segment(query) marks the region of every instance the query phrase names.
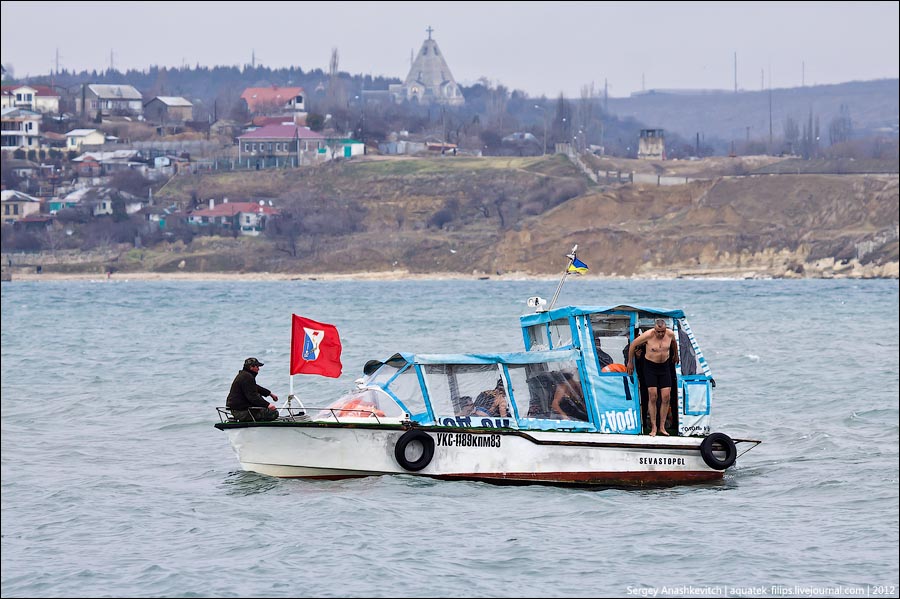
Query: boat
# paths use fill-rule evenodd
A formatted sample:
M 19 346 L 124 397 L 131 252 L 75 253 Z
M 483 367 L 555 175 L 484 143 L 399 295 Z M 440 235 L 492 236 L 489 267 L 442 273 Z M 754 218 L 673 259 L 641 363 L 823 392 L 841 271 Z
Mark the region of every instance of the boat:
M 294 348 L 292 340 L 291 394 L 276 421 L 235 422 L 226 408 L 219 407 L 216 428 L 226 433 L 243 470 L 284 478 L 335 479 L 381 475 L 408 475 L 450 480 L 474 480 L 494 483 L 640 487 L 720 481 L 739 456 L 759 444 L 758 440 L 733 438 L 711 427 L 715 379 L 682 310 L 626 305 L 553 307 L 565 275 L 550 303 L 536 296 L 526 301 L 535 310 L 519 317 L 525 350 L 499 353 L 424 354 L 399 352 L 383 360 L 370 360 L 350 391 L 334 401 L 305 406 L 293 392 Z M 647 397 L 639 367 L 630 375 L 624 364 L 628 346 L 643 331 L 653 328 L 659 318 L 677 337 L 679 361 L 670 360 L 674 376 L 671 391 L 671 422 L 652 436 L 646 415 Z M 313 326 L 296 346 L 310 358 L 326 333 Z M 576 259 L 574 247 L 565 274 L 575 265 L 587 266 Z

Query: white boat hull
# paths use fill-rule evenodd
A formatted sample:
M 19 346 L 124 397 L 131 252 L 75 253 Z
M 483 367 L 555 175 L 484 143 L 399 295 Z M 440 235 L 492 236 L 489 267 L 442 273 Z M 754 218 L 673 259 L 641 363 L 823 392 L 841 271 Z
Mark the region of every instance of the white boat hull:
M 216 426 L 226 432 L 244 470 L 280 477 L 336 479 L 389 474 L 406 474 L 446 479 L 464 479 L 511 483 L 592 484 L 622 486 L 662 485 L 720 480 L 724 471 L 709 467 L 701 455 L 702 438 L 548 431 L 530 431 L 470 429 L 458 430 L 423 427 L 414 429 L 426 433 L 434 443 L 433 457 L 420 470 L 411 470 L 401 464 L 394 448 L 408 429 L 396 425 L 358 426 L 350 424 L 280 423 L 222 424 Z

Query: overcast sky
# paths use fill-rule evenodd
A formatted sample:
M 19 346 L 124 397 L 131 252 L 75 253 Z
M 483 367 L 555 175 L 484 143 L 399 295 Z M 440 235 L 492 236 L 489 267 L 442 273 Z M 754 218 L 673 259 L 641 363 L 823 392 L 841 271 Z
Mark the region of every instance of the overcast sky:
M 252 61 L 274 68 L 294 65 L 306 71 L 319 68 L 327 71 L 332 48 L 338 48 L 340 71 L 404 79 L 410 67 L 410 52 L 419 50 L 429 25 L 457 83 L 470 86 L 481 78 L 535 95 L 578 97 L 583 86 L 593 84 L 599 91 L 608 80 L 610 96 L 621 97 L 642 89 L 733 89 L 737 54 L 737 83 L 741 89 L 760 90 L 764 83 L 774 88 L 898 77 L 899 2 L 266 2 L 82 2 L 2 1 L 2 63 L 13 68 L 16 77 L 51 73 L 58 49 L 60 68 L 77 71 L 109 68 L 111 60 L 116 70 L 145 69 L 150 66 L 241 65 Z

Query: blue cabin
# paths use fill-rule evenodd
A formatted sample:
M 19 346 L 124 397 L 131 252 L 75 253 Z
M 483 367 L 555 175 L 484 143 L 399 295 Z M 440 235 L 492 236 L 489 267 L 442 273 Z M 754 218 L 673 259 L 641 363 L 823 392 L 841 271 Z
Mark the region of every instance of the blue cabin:
M 661 318 L 677 337 L 679 364 L 672 363 L 671 421 L 667 427 L 671 435 L 704 436 L 711 433 L 710 416 L 714 379 L 682 311 L 620 305 L 613 307 L 565 307 L 523 315 L 520 320 L 525 348 L 524 352 L 467 354 L 417 354 L 399 353 L 384 361 L 370 361 L 364 370 L 366 376 L 358 381 L 358 389 L 329 407 L 335 416 L 365 409 L 383 417 L 407 416 L 421 426 L 464 428 L 509 428 L 525 430 L 553 430 L 634 435 L 649 432 L 646 413 L 647 393 L 641 379 L 640 363 L 630 377 L 625 368 L 629 344 Z

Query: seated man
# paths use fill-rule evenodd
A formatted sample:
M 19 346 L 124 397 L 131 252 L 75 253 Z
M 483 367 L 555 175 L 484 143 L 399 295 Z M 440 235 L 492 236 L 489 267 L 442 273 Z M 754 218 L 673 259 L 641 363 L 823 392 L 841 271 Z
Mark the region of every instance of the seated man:
M 562 380 L 557 384 L 551 404 L 552 410 L 563 419 L 570 420 L 587 421 L 588 417 L 580 382 L 571 372 L 561 372 Z
M 226 405 L 235 419 L 242 422 L 261 421 L 272 421 L 278 419 L 279 413 L 274 403 L 279 400 L 277 395 L 256 383 L 256 378 L 263 363 L 256 358 L 252 357 L 244 361 L 243 369 L 237 374 L 232 384 L 226 400 Z M 264 397 L 272 397 L 272 402 L 266 401 Z
M 475 408 L 472 413 L 473 416 L 498 417 L 506 417 L 508 414 L 506 393 L 503 384 L 502 379 L 498 379 L 497 384 L 494 389 L 479 393 L 474 403 Z

